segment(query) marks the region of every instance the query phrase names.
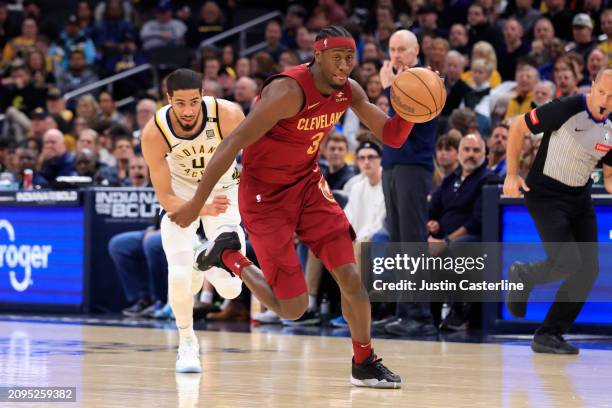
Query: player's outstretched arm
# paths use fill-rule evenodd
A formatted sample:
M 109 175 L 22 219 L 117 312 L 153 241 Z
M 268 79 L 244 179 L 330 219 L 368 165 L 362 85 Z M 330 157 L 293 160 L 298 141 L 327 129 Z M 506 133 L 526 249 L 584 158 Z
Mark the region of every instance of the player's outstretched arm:
M 169 166 L 165 158 L 170 149 L 163 136 L 154 123 L 152 118 L 145 126 L 142 132 L 141 144 L 143 155 L 148 166 L 151 180 L 156 194 L 162 208 L 169 212 L 174 211 L 180 207 L 185 201 L 177 196 L 174 192 L 171 186 L 171 179 Z
M 264 88 L 259 101 L 255 103 L 249 115 L 236 126 L 223 140 L 205 169 L 194 197 L 183 205 L 177 210 L 169 215 L 171 220 L 183 227 L 188 226 L 197 216 L 197 211 L 207 199 L 217 182 L 228 169 L 241 149 L 257 141 L 280 120 L 296 115 L 302 108 L 304 97 L 301 89 L 294 79 L 283 77 L 273 81 Z M 220 124 L 241 120 L 243 116 L 228 111 L 230 117 L 223 117 L 220 113 Z
M 365 92 L 359 84 L 353 80 L 349 79 L 351 85 L 352 97 L 351 108 L 362 122 L 369 128 L 378 139 L 386 145 L 396 148 L 401 147 L 409 135 L 413 127 L 413 123 L 406 121 L 396 114 L 391 118 L 384 112 L 368 100 Z

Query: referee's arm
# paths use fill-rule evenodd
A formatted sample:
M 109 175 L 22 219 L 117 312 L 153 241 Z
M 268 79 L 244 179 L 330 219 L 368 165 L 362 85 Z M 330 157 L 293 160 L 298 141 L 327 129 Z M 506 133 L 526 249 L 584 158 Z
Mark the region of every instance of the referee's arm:
M 519 174 L 519 163 L 521 150 L 525 133 L 530 131 L 528 127 L 524 116 L 520 115 L 513 120 L 510 126 L 507 145 L 506 158 L 507 172 L 504 183 L 503 190 L 504 195 L 512 197 L 519 197 L 521 194 L 520 188 L 524 191 L 529 191 L 529 188 L 522 177 Z

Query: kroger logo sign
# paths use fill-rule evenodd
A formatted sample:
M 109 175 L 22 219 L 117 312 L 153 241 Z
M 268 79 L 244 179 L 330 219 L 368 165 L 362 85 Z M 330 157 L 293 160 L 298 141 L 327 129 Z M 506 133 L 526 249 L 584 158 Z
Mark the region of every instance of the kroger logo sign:
M 24 244 L 20 245 L 15 243 L 16 238 L 13 225 L 7 219 L 0 219 L 0 271 L 8 270 L 11 285 L 16 291 L 20 292 L 24 291 L 33 284 L 32 273 L 33 269 L 47 268 L 49 256 L 52 251 L 52 245 L 28 245 Z M 8 238 L 8 245 L 5 240 L 3 230 Z

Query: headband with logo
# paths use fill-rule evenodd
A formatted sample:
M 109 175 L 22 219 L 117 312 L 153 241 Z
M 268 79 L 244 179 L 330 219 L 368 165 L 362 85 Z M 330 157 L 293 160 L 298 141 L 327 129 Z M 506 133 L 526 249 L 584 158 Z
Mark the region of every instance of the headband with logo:
M 322 51 L 334 48 L 349 48 L 356 49 L 356 45 L 354 39 L 351 37 L 330 37 L 324 38 L 319 40 L 314 43 L 314 49 L 317 50 Z

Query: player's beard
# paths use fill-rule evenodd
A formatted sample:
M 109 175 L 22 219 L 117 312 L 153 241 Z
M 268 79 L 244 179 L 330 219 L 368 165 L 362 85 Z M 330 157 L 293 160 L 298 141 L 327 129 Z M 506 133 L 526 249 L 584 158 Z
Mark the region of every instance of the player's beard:
M 195 119 L 192 125 L 184 125 L 181 120 L 176 113 L 174 113 L 177 120 L 177 122 L 182 131 L 186 132 L 190 132 L 194 129 L 197 124 L 200 115 L 202 111 L 201 107 L 200 109 L 195 117 Z

